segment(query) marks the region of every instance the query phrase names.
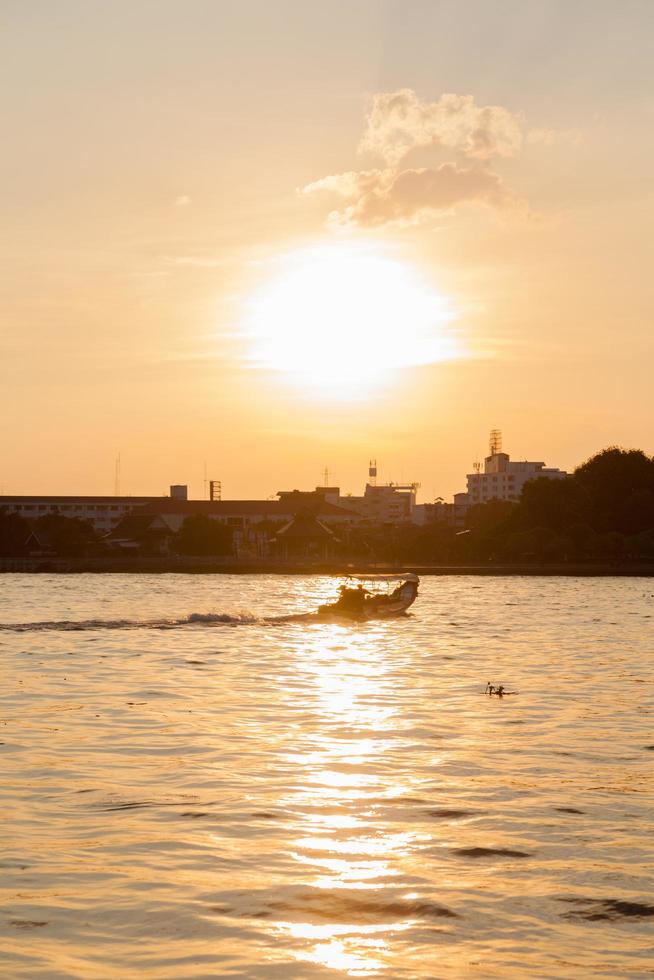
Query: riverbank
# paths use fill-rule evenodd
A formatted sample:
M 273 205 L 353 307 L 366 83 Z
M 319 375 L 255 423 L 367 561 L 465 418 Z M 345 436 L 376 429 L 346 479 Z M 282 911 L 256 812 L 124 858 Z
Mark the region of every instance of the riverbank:
M 369 564 L 364 563 L 287 561 L 264 559 L 205 558 L 199 557 L 113 558 L 37 558 L 0 559 L 0 573 L 57 574 L 105 573 L 154 574 L 158 573 L 201 574 L 311 574 L 341 576 L 353 573 L 388 573 L 409 571 L 421 575 L 462 575 L 587 576 L 654 577 L 654 564 L 640 561 L 616 563 L 604 562 L 510 563 L 458 564 L 454 565 L 434 564 L 414 564 L 396 565 L 388 563 Z

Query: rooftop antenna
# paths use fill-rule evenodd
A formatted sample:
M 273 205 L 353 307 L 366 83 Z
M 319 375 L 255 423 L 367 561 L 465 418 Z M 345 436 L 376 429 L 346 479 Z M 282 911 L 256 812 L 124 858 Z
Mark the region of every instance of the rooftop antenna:
M 377 459 L 370 459 L 369 464 L 369 471 L 368 475 L 372 486 L 376 486 L 377 478 Z
M 323 476 L 324 484 L 323 482 L 324 487 L 328 487 L 329 485 L 329 468 L 325 467 L 323 471 Z
M 120 451 L 116 458 L 115 463 L 114 486 L 114 496 L 118 497 L 120 494 L 121 468 L 121 456 Z
M 500 429 L 493 429 L 490 433 L 490 438 L 489 442 L 490 450 L 490 455 L 493 456 L 502 452 L 502 434 Z
M 205 458 L 203 466 L 203 497 L 207 499 L 209 495 L 208 492 L 208 485 L 207 466 L 207 462 Z

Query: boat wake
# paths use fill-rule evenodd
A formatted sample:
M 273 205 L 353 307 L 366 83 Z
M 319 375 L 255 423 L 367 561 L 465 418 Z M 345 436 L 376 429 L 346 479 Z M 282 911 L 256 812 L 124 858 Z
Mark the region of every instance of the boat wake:
M 307 612 L 274 616 L 260 617 L 249 614 L 203 613 L 193 613 L 185 617 L 142 620 L 132 619 L 103 619 L 47 621 L 16 623 L 0 623 L 0 633 L 65 632 L 78 632 L 132 630 L 171 630 L 192 627 L 233 627 L 251 625 L 264 625 L 271 626 L 289 624 L 317 624 L 334 623 L 351 625 L 355 622 L 366 622 L 369 617 L 357 619 L 334 612 Z M 406 613 L 397 613 L 394 618 L 404 618 Z
M 231 626 L 248 625 L 274 621 L 245 614 L 232 615 L 221 613 L 192 613 L 188 617 L 144 620 L 126 619 L 93 619 L 78 621 L 71 620 L 16 623 L 0 623 L 0 632 L 44 632 L 53 631 L 76 632 L 110 630 L 122 630 L 153 629 L 166 630 L 192 626 Z M 280 617 L 280 619 L 286 620 L 290 617 Z

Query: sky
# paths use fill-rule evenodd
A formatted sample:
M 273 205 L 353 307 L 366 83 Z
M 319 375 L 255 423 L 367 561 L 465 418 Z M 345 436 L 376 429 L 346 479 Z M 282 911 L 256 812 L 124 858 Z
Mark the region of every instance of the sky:
M 380 480 L 419 481 L 421 501 L 463 490 L 472 463 L 485 457 L 490 428 L 502 429 L 505 452 L 569 470 L 609 444 L 654 451 L 652 237 L 654 133 L 654 5 L 647 0 L 455 0 L 329 0 L 113 0 L 4 0 L 0 9 L 0 95 L 4 135 L 0 161 L 0 377 L 4 411 L 0 442 L 0 493 L 113 493 L 118 453 L 122 494 L 163 494 L 171 483 L 188 483 L 191 495 L 203 497 L 205 476 L 222 481 L 224 498 L 267 497 L 282 489 L 308 489 L 328 479 L 346 492 L 361 493 L 370 458 L 377 459 Z

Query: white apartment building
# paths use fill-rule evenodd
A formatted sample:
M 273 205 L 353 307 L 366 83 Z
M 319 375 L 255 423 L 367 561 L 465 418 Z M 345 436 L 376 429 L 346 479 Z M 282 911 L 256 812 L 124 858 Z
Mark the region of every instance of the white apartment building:
M 467 507 L 497 499 L 501 500 L 518 501 L 525 483 L 536 478 L 563 479 L 569 474 L 556 468 L 546 467 L 543 461 L 511 461 L 509 455 L 501 451 L 501 437 L 496 430 L 491 435 L 491 454 L 485 458 L 483 473 L 479 464 L 475 468 L 475 472 L 467 474 L 467 489 L 465 493 L 454 494 L 454 507 Z

